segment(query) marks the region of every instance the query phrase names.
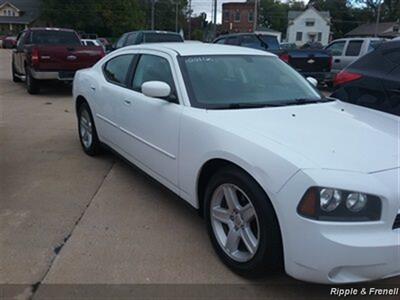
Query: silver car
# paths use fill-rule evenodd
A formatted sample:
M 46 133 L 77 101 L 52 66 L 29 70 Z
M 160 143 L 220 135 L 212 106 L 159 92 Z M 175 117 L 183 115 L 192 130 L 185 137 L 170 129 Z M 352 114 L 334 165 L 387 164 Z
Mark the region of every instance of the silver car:
M 334 73 L 338 73 L 347 66 L 354 61 L 365 54 L 375 49 L 380 43 L 384 42 L 384 39 L 378 38 L 344 38 L 342 39 L 338 39 L 333 41 L 327 46 L 324 48 L 331 54 L 333 58 L 332 67 L 331 71 Z

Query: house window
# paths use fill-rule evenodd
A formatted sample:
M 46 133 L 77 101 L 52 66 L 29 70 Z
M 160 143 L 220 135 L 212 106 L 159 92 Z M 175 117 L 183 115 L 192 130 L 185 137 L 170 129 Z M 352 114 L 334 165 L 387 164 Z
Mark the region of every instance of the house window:
M 226 10 L 225 12 L 224 10 L 224 14 L 223 18 L 225 22 L 228 22 L 230 19 L 230 12 Z
M 303 33 L 301 32 L 296 32 L 296 41 L 302 41 L 302 39 Z
M 254 20 L 254 12 L 253 11 L 249 11 L 248 16 L 248 22 L 253 22 Z
M 311 27 L 315 25 L 315 21 L 313 20 L 307 20 L 306 19 L 305 24 L 307 27 Z
M 236 11 L 235 14 L 234 22 L 235 21 L 236 22 L 240 22 L 241 18 L 241 16 L 240 11 Z
M 318 42 L 321 42 L 322 40 L 322 33 L 320 32 L 318 32 L 317 37 Z

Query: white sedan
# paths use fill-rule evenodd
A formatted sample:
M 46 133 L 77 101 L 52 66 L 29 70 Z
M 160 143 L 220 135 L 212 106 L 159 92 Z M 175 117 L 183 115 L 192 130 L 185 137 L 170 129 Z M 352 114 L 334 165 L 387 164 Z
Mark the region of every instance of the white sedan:
M 200 211 L 205 218 L 209 235 L 216 252 L 225 264 L 239 274 L 257 276 L 284 268 L 289 275 L 302 280 L 324 283 L 345 283 L 385 278 L 400 274 L 400 193 L 399 118 L 394 116 L 324 97 L 308 81 L 274 55 L 261 51 L 238 47 L 206 44 L 170 43 L 126 47 L 111 53 L 91 68 L 77 72 L 73 86 L 73 94 L 78 118 L 79 134 L 83 150 L 90 155 L 97 154 L 105 144 L 159 181 Z

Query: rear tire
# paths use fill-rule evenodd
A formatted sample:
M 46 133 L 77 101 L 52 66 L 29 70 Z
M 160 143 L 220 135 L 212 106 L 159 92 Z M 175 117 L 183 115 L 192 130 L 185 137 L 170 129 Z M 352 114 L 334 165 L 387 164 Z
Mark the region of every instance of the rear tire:
M 13 82 L 21 82 L 21 80 L 17 75 L 16 77 L 16 72 L 15 68 L 14 61 L 12 61 L 12 76 Z
M 214 248 L 219 257 L 228 267 L 241 276 L 255 278 L 282 270 L 283 262 L 283 254 L 281 236 L 279 225 L 275 212 L 269 199 L 264 191 L 252 177 L 237 167 L 229 166 L 218 171 L 211 179 L 206 188 L 204 201 L 205 215 L 208 233 Z M 233 190 L 238 204 L 235 209 L 231 209 L 229 203 L 233 202 L 227 199 Z M 240 236 L 232 243 L 228 241 L 231 234 Z M 250 218 L 248 212 L 249 202 L 252 210 L 250 215 L 255 215 Z
M 91 111 L 89 106 L 85 101 L 78 107 L 78 131 L 81 144 L 83 149 L 86 154 L 90 156 L 94 156 L 100 153 L 102 149 L 101 144 L 98 138 L 97 132 Z
M 26 77 L 26 84 L 27 92 L 32 95 L 37 94 L 40 92 L 40 86 L 39 81 L 34 78 L 33 78 L 30 67 L 26 67 L 25 69 Z

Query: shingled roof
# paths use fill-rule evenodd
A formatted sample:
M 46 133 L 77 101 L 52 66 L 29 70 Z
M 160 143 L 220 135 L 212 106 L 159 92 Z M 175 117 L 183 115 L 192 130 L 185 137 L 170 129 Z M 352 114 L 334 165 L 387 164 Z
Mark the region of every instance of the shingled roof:
M 400 24 L 397 22 L 386 22 L 382 23 L 379 23 L 377 28 L 375 23 L 371 23 L 363 24 L 344 35 L 347 36 L 374 36 L 376 31 L 378 36 L 383 37 L 391 37 L 400 36 L 400 33 L 399 28 Z M 393 28 L 396 27 L 397 25 L 397 32 L 393 31 Z
M 296 11 L 290 10 L 292 11 L 288 11 L 288 18 L 289 20 L 293 20 L 295 19 L 306 11 Z M 313 8 L 319 15 L 320 13 L 321 17 L 327 20 L 329 20 L 330 16 L 330 12 L 328 11 L 318 11 L 317 9 Z
M 40 0 L 0 0 L 0 7 L 5 4 L 8 3 L 20 10 L 22 12 L 21 16 L 0 16 L 0 24 L 29 24 L 38 18 L 40 14 Z

